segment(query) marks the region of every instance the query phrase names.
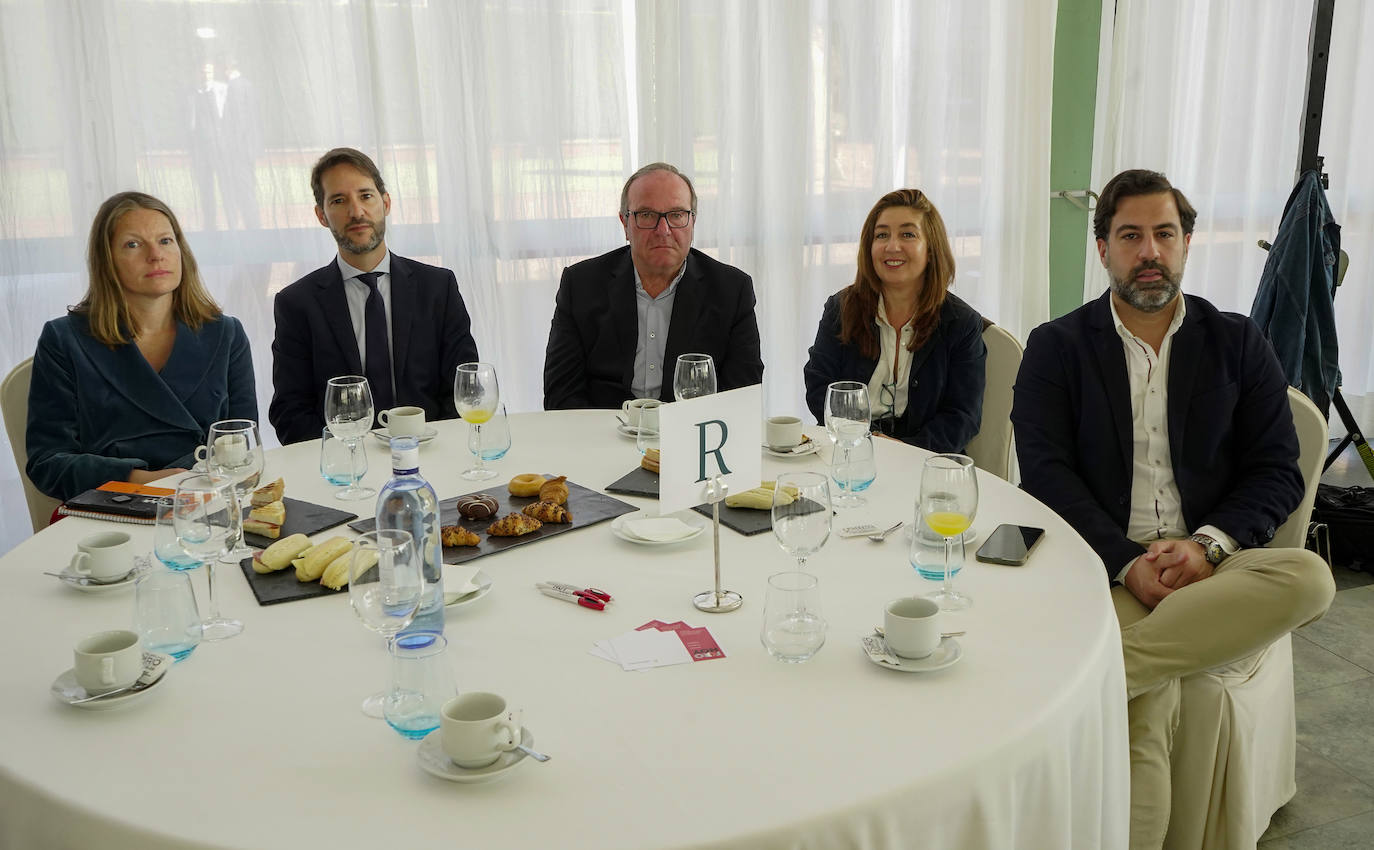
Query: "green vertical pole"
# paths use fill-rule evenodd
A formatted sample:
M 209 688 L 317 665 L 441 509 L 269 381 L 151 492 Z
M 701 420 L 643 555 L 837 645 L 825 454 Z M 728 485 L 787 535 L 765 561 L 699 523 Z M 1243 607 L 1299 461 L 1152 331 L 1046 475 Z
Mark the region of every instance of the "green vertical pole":
M 1090 188 L 1095 104 L 1098 76 L 1098 56 L 1102 0 L 1058 0 L 1053 71 L 1053 96 L 1050 182 L 1053 193 L 1063 190 L 1078 191 Z M 1050 270 L 1050 315 L 1057 318 L 1083 304 L 1085 240 L 1090 228 L 1090 214 L 1067 200 L 1054 196 L 1049 202 L 1050 218 L 1049 266 Z

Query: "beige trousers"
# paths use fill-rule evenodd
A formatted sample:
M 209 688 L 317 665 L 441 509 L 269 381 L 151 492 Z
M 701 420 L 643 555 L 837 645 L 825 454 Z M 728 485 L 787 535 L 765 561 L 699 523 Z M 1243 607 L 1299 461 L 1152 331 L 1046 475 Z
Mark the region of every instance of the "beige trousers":
M 1127 683 L 1131 770 L 1131 849 L 1161 848 L 1168 828 L 1171 801 L 1170 754 L 1180 715 L 1179 678 L 1254 655 L 1288 632 L 1320 617 L 1328 608 L 1336 590 L 1328 567 L 1317 555 L 1302 549 L 1245 549 L 1225 559 L 1212 576 L 1173 592 L 1151 612 L 1123 586 L 1114 586 L 1111 592 L 1120 625 Z

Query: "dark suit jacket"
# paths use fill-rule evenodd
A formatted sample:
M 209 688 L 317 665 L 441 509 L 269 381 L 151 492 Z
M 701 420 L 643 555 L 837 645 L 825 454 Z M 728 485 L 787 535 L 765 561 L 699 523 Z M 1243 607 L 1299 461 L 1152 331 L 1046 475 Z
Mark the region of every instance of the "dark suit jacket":
M 268 415 L 283 445 L 320 437 L 324 424 L 324 393 L 329 378 L 364 373 L 348 309 L 343 279 L 335 260 L 279 291 L 275 299 L 275 336 L 272 348 L 274 392 Z M 430 421 L 458 417 L 453 398 L 454 377 L 459 364 L 478 360 L 477 348 L 470 331 L 470 320 L 452 272 L 391 254 L 391 332 L 395 404 L 421 406 Z
M 983 321 L 980 313 L 950 293 L 942 305 L 937 328 L 921 349 L 901 355 L 912 357 L 906 412 L 897 421 L 893 435 L 904 441 L 937 452 L 962 452 L 979 429 L 985 381 L 986 347 L 982 339 Z M 827 300 L 804 373 L 807 404 L 819 423 L 823 423 L 827 388 L 834 381 L 870 382 L 878 361 L 861 355 L 856 345 L 840 342 L 841 296 L 838 292 Z
M 1289 406 L 1286 383 L 1272 348 L 1248 317 L 1219 311 L 1202 298 L 1187 295 L 1187 315 L 1173 339 L 1168 372 L 1168 428 L 1172 465 L 1188 529 L 1210 524 L 1232 536 L 1245 548 L 1265 545 L 1300 501 L 1305 487 L 1297 463 L 1299 448 Z M 1057 512 L 1085 538 L 1103 560 L 1110 579 L 1144 549 L 1126 537 L 1131 498 L 1133 430 L 1125 354 L 1105 295 L 1067 315 L 1036 328 L 1030 335 L 1015 386 L 1012 419 L 1024 488 Z
M 544 405 L 546 409 L 613 408 L 633 397 L 631 387 L 638 336 L 635 277 L 628 246 L 565 268 L 556 299 L 544 366 Z M 761 383 L 763 371 L 752 281 L 746 273 L 691 249 L 685 273 L 675 293 L 664 360 L 661 400 L 673 401 L 672 376 L 678 355 L 701 352 L 713 356 L 720 391 Z
M 159 374 L 132 343 L 110 348 L 91 337 L 86 316 L 74 313 L 45 323 L 35 354 L 30 388 L 26 440 L 28 474 L 38 489 L 62 501 L 112 480 L 125 480 L 133 469 L 190 468 L 212 422 L 233 418 L 258 420 L 253 366 L 247 336 L 238 320 L 224 315 L 195 331 L 179 322 L 171 356 Z

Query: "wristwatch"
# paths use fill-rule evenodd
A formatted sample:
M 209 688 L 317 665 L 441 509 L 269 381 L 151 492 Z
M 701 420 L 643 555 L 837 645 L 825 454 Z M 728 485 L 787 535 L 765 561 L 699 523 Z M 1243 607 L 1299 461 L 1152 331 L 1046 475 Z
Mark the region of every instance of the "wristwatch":
M 1214 566 L 1220 564 L 1227 556 L 1226 551 L 1218 541 L 1206 534 L 1194 534 L 1189 538 L 1203 547 L 1206 560 Z

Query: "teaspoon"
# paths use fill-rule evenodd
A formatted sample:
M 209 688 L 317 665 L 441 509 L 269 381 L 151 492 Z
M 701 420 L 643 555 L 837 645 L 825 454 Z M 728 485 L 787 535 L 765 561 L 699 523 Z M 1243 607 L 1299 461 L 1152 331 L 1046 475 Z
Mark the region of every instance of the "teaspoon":
M 522 744 L 517 744 L 514 748 L 520 751 L 540 762 L 548 762 L 552 757 L 527 747 Z

